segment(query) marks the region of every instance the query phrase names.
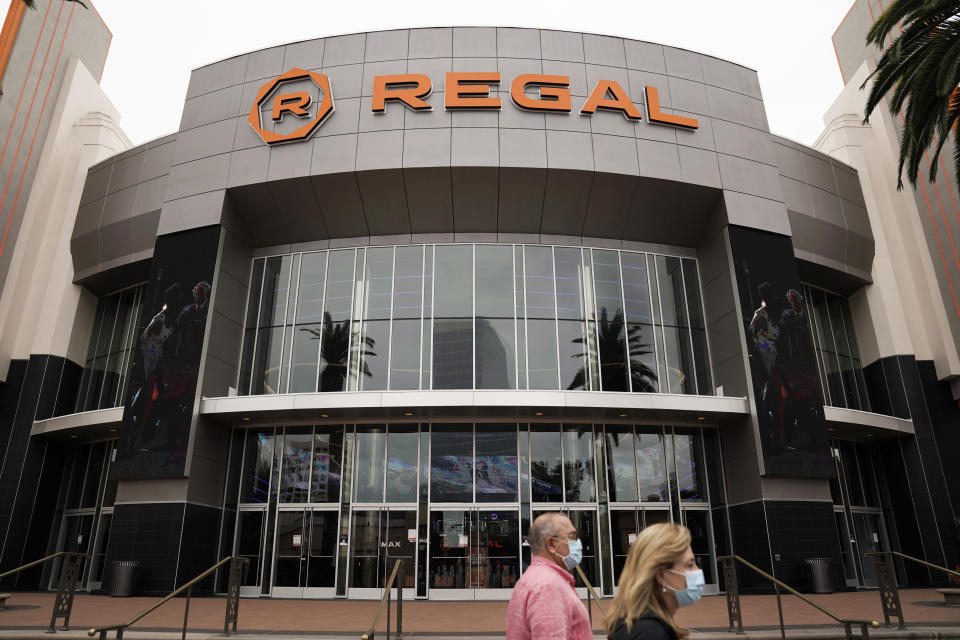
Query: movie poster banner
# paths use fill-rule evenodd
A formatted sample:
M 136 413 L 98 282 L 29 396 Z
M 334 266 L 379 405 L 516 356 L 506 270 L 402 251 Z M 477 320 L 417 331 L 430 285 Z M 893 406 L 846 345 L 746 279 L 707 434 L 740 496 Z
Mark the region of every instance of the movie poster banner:
M 220 229 L 218 225 L 157 238 L 149 279 L 146 286 L 129 379 L 114 476 L 123 479 L 139 479 L 183 476 L 192 421 L 211 290 L 219 244 Z
M 813 341 L 808 320 L 807 303 L 803 296 L 790 238 L 768 232 L 729 226 L 729 234 L 748 353 L 765 471 L 766 475 L 801 477 L 832 477 L 835 471 L 830 453 Z

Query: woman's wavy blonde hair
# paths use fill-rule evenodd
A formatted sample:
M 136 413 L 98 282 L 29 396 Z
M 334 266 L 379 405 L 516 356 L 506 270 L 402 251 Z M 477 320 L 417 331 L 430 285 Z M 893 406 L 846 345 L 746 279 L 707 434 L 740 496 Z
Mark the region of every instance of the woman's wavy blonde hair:
M 654 614 L 672 627 L 680 639 L 689 635 L 689 631 L 679 628 L 665 606 L 662 590 L 656 580 L 657 570 L 671 568 L 683 555 L 691 543 L 691 534 L 685 526 L 669 523 L 659 523 L 645 528 L 632 545 L 619 580 L 618 591 L 606 616 L 605 627 L 608 635 L 612 636 L 621 623 L 629 630 L 635 620 L 649 613 Z

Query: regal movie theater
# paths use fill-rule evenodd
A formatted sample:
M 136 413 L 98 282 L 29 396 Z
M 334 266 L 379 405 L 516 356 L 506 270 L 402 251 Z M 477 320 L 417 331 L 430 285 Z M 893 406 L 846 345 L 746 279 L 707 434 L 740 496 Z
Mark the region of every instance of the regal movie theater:
M 792 585 L 807 585 L 807 559 L 827 558 L 836 590 L 877 586 L 877 569 L 867 552 L 892 549 L 950 568 L 960 561 L 960 349 L 958 180 L 948 162 L 935 180 L 896 190 L 898 119 L 883 107 L 864 123 L 862 86 L 879 56 L 862 43 L 880 5 L 858 0 L 832 37 L 845 87 L 824 116 L 825 130 L 812 148 L 771 133 L 756 71 L 705 54 L 621 37 L 525 28 L 440 27 L 338 35 L 253 51 L 192 70 L 177 132 L 132 147 L 99 84 L 111 35 L 97 13 L 56 0 L 37 0 L 37 10 L 10 11 L 0 39 L 0 136 L 10 130 L 3 157 L 2 223 L 8 225 L 0 262 L 0 572 L 61 550 L 88 553 L 79 582 L 86 591 L 108 590 L 116 561 L 136 561 L 136 592 L 163 595 L 230 554 L 247 558 L 242 595 L 279 598 L 377 598 L 396 559 L 403 560 L 409 597 L 434 600 L 506 599 L 530 560 L 529 525 L 540 512 L 563 511 L 584 539 L 584 574 L 601 595 L 614 594 L 630 545 L 645 525 L 671 521 L 686 524 L 710 594 L 725 590 L 717 557 L 735 553 Z M 48 564 L 4 581 L 7 589 L 55 589 L 58 569 Z M 928 586 L 935 578 L 921 565 L 895 565 L 900 585 Z M 760 579 L 743 575 L 743 589 L 770 587 Z M 225 590 L 224 574 L 208 589 Z

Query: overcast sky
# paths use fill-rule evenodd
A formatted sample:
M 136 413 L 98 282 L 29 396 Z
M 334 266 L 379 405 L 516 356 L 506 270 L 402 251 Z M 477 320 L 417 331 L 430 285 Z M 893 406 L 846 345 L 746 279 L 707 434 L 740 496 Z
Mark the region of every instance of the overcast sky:
M 674 0 L 592 1 L 486 0 L 482 2 L 407 0 L 374 0 L 338 2 L 307 0 L 289 3 L 242 0 L 92 0 L 114 35 L 101 84 L 122 115 L 121 125 L 135 145 L 177 130 L 191 69 L 242 53 L 283 43 L 345 33 L 422 26 L 490 25 L 553 28 L 622 36 L 687 48 L 757 69 L 772 132 L 811 145 L 823 128 L 822 116 L 843 86 L 830 37 L 854 0 L 809 0 L 802 2 L 775 0 Z

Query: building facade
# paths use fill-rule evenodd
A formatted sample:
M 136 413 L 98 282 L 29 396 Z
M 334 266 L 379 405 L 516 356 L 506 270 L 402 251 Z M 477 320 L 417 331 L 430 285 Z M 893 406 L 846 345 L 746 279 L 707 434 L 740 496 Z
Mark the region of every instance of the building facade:
M 2 568 L 60 549 L 91 552 L 82 581 L 92 591 L 107 585 L 114 560 L 139 560 L 138 590 L 164 594 L 230 553 L 250 558 L 243 593 L 272 597 L 375 598 L 394 559 L 404 559 L 410 596 L 437 599 L 505 599 L 530 559 L 526 531 L 538 512 L 567 512 L 584 538 L 586 575 L 603 594 L 613 593 L 629 546 L 643 527 L 662 520 L 686 523 L 710 590 L 722 591 L 716 556 L 735 552 L 792 584 L 805 585 L 805 558 L 830 557 L 836 587 L 875 586 L 877 574 L 863 552 L 892 548 L 941 564 L 958 560 L 957 477 L 947 461 L 957 422 L 952 324 L 922 234 L 890 240 L 888 225 L 914 224 L 912 213 L 886 197 L 893 176 L 847 136 L 855 95 L 840 99 L 817 151 L 770 133 L 756 72 L 700 53 L 608 36 L 533 29 L 454 27 L 361 33 L 293 43 L 230 58 L 193 71 L 177 133 L 90 162 L 68 216 L 69 267 L 57 285 L 77 297 L 55 350 L 10 351 L 2 392 L 4 509 L 13 514 L 3 540 Z M 930 584 L 928 572 L 899 566 L 902 584 Z M 24 574 L 14 586 L 46 588 L 53 573 Z M 30 366 L 37 358 L 57 358 L 69 376 Z M 905 322 L 907 299 L 927 309 L 918 323 Z

